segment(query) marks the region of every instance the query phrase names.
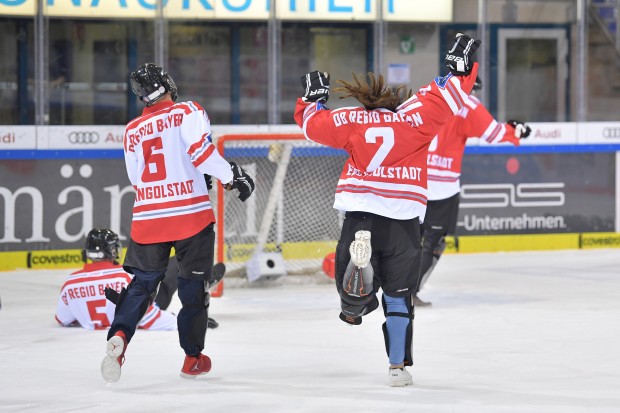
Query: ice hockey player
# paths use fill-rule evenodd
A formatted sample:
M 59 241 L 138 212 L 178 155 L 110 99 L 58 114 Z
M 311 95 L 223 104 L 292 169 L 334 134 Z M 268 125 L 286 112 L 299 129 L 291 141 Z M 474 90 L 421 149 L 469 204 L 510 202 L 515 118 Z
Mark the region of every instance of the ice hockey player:
M 356 98 L 364 106 L 329 110 L 325 105 L 330 93 L 329 74 L 317 71 L 302 76 L 303 96 L 297 100 L 294 117 L 307 139 L 325 145 L 346 150 L 350 156 L 343 168 L 336 190 L 334 208 L 345 212 L 345 218 L 336 252 L 336 286 L 341 299 L 341 320 L 353 325 L 361 324 L 363 316 L 378 308 L 377 292 L 381 287 L 383 309 L 386 320 L 383 331 L 389 362 L 388 376 L 390 386 L 404 386 L 413 384 L 411 375 L 405 367 L 413 364 L 411 351 L 413 330 L 414 307 L 412 299 L 417 289 L 421 261 L 420 218 L 426 210 L 426 157 L 428 146 L 443 124 L 464 105 L 476 79 L 477 65 L 472 58 L 480 42 L 460 33 L 444 60 L 452 72 L 444 77 L 439 77 L 413 95 L 402 87 L 393 92 L 387 85 L 383 76 L 369 73 L 367 80 L 354 74 L 352 83 L 342 81 L 337 91 L 343 92 L 343 96 Z
M 109 328 L 114 315 L 115 305 L 106 299 L 105 289 L 111 289 L 119 293 L 124 288 L 131 282 L 132 276 L 123 270 L 122 266 L 118 262 L 121 250 L 121 245 L 117 234 L 110 229 L 94 228 L 87 235 L 83 252 L 84 267 L 80 270 L 72 273 L 64 283 L 61 289 L 55 317 L 58 323 L 64 327 L 82 327 L 88 330 Z M 149 305 L 144 315 L 138 324 L 138 328 L 148 330 L 177 330 L 176 316 L 160 309 L 155 305 Z
M 480 90 L 483 84 L 477 77 L 473 91 L 466 103 L 441 129 L 431 143 L 427 157 L 428 173 L 428 202 L 425 218 L 421 227 L 423 235 L 423 247 L 421 273 L 421 281 L 414 297 L 415 305 L 424 306 L 432 304 L 417 297 L 419 292 L 428 279 L 446 247 L 445 236 L 455 234 L 459 205 L 461 168 L 466 142 L 469 138 L 479 138 L 488 144 L 494 144 L 508 142 L 518 147 L 520 139 L 527 138 L 532 129 L 521 121 L 513 120 L 503 123 L 496 121 L 475 95 L 475 91 Z
M 123 264 L 124 269 L 135 275 L 131 283 L 119 296 L 114 319 L 109 331 L 106 353 L 101 365 L 102 377 L 109 382 L 119 381 L 126 350 L 135 332 L 136 327 L 165 273 L 172 248 L 174 248 L 179 266 L 178 293 L 182 307 L 177 318 L 180 345 L 186 356 L 180 373 L 183 378 L 194 378 L 211 370 L 211 359 L 202 353 L 205 344 L 210 296 L 209 287 L 214 257 L 214 215 L 204 177 L 205 173 L 219 180 L 227 190 L 238 189 L 240 201 L 245 201 L 254 191 L 254 182 L 240 166 L 226 161 L 211 142 L 210 120 L 206 112 L 197 102 L 189 101 L 177 103 L 177 87 L 171 76 L 155 63 L 145 63 L 130 74 L 131 90 L 146 106 L 141 116 L 129 122 L 125 129 L 124 140 L 125 163 L 129 179 L 136 191 L 130 240 Z

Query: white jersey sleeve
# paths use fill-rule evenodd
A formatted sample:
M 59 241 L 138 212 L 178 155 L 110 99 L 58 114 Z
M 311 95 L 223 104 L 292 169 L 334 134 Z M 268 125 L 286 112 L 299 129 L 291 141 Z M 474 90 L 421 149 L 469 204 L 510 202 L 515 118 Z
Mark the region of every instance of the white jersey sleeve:
M 230 165 L 219 153 L 211 141 L 211 132 L 210 121 L 204 109 L 194 102 L 186 102 L 186 104 L 197 109 L 184 115 L 181 127 L 182 132 L 181 135 L 187 147 L 187 151 L 193 164 L 201 173 L 210 175 L 215 177 L 225 184 L 231 182 L 233 178 L 233 174 Z
M 63 327 L 68 326 L 77 321 L 76 317 L 73 314 L 66 300 L 66 295 L 64 298 L 62 292 L 59 298 L 58 297 L 58 301 L 57 308 L 55 318 L 58 323 Z
M 137 186 L 138 180 L 137 174 L 138 172 L 138 158 L 134 150 L 130 150 L 129 148 L 127 136 L 127 131 L 126 129 L 124 140 L 124 156 L 128 177 L 133 187 Z

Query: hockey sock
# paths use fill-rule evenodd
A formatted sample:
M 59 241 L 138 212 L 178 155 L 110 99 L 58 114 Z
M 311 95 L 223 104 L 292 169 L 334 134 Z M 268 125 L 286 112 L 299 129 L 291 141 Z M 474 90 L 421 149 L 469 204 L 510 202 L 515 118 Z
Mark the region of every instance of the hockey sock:
M 386 325 L 387 332 L 389 339 L 389 361 L 391 365 L 400 365 L 404 363 L 405 353 L 407 329 L 411 320 L 402 316 L 396 316 L 388 315 L 393 313 L 408 314 L 408 311 L 405 297 L 391 297 L 384 294 L 383 297 L 387 308 Z

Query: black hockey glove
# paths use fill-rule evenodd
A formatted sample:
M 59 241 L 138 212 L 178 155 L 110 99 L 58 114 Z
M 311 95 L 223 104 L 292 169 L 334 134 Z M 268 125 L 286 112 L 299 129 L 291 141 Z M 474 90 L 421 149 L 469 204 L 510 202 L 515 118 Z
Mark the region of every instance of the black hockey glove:
M 233 180 L 229 183 L 224 186 L 227 190 L 237 189 L 239 192 L 238 198 L 243 202 L 249 198 L 254 190 L 255 186 L 254 182 L 250 176 L 239 166 L 235 162 L 230 162 L 231 167 L 233 174 Z
M 204 174 L 204 177 L 206 185 L 209 191 L 210 190 L 211 190 L 213 186 L 212 183 L 212 179 L 210 175 L 206 174 Z
M 515 128 L 515 133 L 516 137 L 520 139 L 524 139 L 528 137 L 529 136 L 531 132 L 531 128 L 523 122 L 522 121 L 514 120 L 509 120 L 507 123 Z
M 479 40 L 475 40 L 464 34 L 458 33 L 454 44 L 447 54 L 444 60 L 451 73 L 456 76 L 470 75 L 474 61 L 473 56 L 482 42 Z
M 316 101 L 326 102 L 329 98 L 330 86 L 329 73 L 325 72 L 313 71 L 301 77 L 301 82 L 304 89 L 304 93 L 302 99 L 306 102 L 318 102 Z
M 116 305 L 119 301 L 120 295 L 117 291 L 111 288 L 105 286 L 104 290 L 104 294 L 107 300 L 111 302 Z

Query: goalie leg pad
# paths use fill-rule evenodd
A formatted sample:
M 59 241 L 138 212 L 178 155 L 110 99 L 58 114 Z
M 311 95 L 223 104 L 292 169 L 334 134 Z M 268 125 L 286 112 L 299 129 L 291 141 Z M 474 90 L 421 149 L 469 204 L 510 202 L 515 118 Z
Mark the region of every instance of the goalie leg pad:
M 121 330 L 125 333 L 127 341 L 130 341 L 135 331 L 138 324 L 146 312 L 151 301 L 151 298 L 164 274 L 163 272 L 153 271 L 143 271 L 136 268 L 132 268 L 133 272 L 135 276 L 126 288 L 122 289 L 117 299 L 114 319 L 108 333 L 108 340 L 118 331 Z
M 178 293 L 182 306 L 177 318 L 177 322 L 180 344 L 187 355 L 195 355 L 199 353 L 204 349 L 205 339 L 208 323 L 208 310 L 210 299 L 210 295 L 208 291 L 208 282 L 202 280 L 194 279 L 178 278 Z
M 402 363 L 406 366 L 413 366 L 412 351 L 413 321 L 414 317 L 414 308 L 412 302 L 412 296 L 402 297 L 393 297 L 383 294 L 382 301 L 383 308 L 386 321 L 382 327 L 385 343 L 386 351 L 391 365 L 398 365 Z

